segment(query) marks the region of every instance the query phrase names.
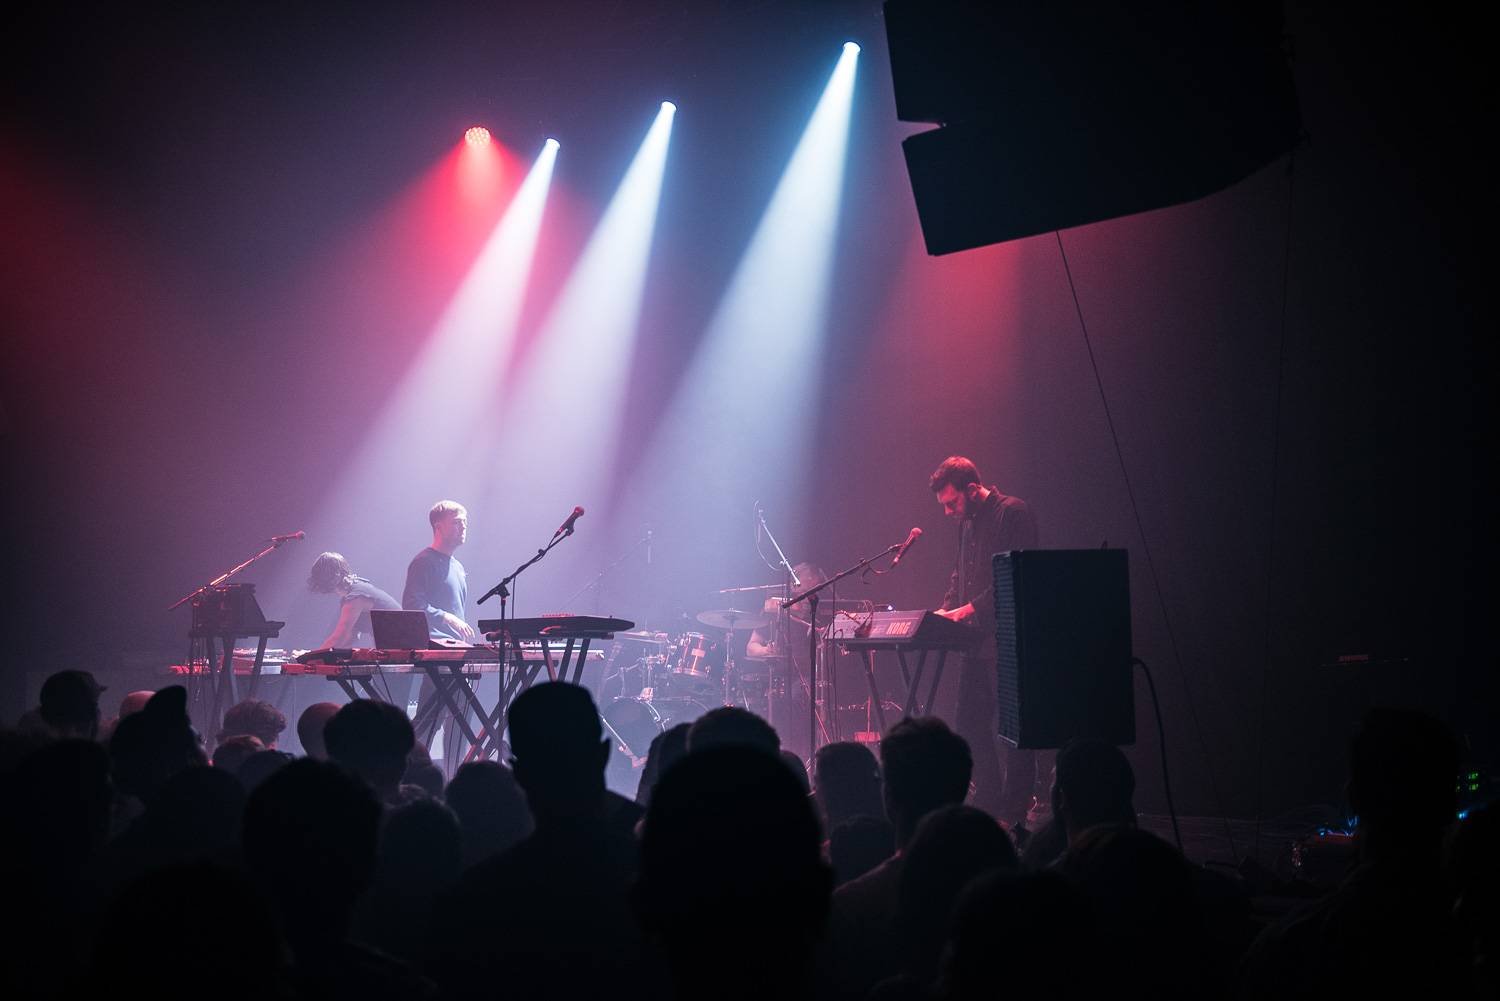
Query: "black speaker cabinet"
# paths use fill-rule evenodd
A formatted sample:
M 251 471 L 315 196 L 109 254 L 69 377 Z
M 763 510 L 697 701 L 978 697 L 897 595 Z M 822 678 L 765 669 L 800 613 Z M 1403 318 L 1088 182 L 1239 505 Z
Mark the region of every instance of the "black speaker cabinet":
M 1019 748 L 1060 748 L 1074 738 L 1093 738 L 1117 745 L 1133 744 L 1135 733 L 1127 553 L 1123 550 L 1025 550 L 997 554 L 993 557 L 1000 736 Z
M 1021 2 L 1010 0 L 887 0 L 885 16 L 897 113 L 901 121 L 934 122 L 941 127 L 910 136 L 902 142 L 926 248 L 937 255 L 1173 205 L 1206 196 L 1237 182 L 1294 147 L 1302 128 L 1283 28 L 1281 2 L 1187 3 L 1171 0 Z

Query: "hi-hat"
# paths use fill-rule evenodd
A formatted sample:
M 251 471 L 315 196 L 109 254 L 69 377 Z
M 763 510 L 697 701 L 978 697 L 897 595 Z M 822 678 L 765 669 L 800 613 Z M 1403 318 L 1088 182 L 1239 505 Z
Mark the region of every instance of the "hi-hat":
M 665 633 L 643 630 L 636 630 L 616 634 L 616 639 L 630 640 L 649 643 L 665 643 L 669 641 L 669 636 Z
M 696 617 L 698 621 L 708 626 L 724 630 L 731 630 L 745 628 L 755 628 L 766 624 L 768 617 L 762 610 L 742 610 L 730 608 L 700 612 Z

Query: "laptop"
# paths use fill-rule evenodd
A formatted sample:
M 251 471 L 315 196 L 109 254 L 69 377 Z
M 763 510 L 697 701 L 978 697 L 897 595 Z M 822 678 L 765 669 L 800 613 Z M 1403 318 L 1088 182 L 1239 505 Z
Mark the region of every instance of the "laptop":
M 426 613 L 420 610 L 385 610 L 373 609 L 369 612 L 375 646 L 380 649 L 428 649 L 436 645 L 430 637 Z

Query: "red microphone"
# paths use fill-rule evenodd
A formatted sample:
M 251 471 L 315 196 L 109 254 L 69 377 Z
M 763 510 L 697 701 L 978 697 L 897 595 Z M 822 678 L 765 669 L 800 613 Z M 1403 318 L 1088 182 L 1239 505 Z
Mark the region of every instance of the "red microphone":
M 891 565 L 892 569 L 900 562 L 906 552 L 923 533 L 921 528 L 917 527 L 913 527 L 905 541 L 901 545 L 895 556 Z
M 585 511 L 582 506 L 575 506 L 572 512 L 554 535 L 554 539 L 565 534 L 571 534 L 574 530 L 574 525 L 579 518 L 584 515 Z
M 298 531 L 293 533 L 282 535 L 275 535 L 269 540 L 276 545 L 289 541 L 301 540 L 305 538 L 305 531 Z

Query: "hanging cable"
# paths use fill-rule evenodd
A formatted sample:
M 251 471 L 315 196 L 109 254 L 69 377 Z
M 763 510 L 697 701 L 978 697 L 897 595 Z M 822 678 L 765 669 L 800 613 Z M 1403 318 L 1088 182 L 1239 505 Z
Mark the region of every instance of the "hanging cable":
M 1223 801 L 1187 677 L 1180 650 L 1145 531 L 1138 503 L 1132 486 L 1100 373 L 1086 325 L 1060 231 L 1054 231 L 1087 352 L 1140 539 L 1150 578 L 1156 595 L 1194 730 L 1202 751 L 1215 807 L 1224 822 L 1225 832 L 1233 855 L 1239 855 L 1232 828 L 1224 811 Z
M 1145 676 L 1150 693 L 1158 729 L 1161 765 L 1164 787 L 1174 839 L 1180 853 L 1184 850 L 1171 789 L 1164 726 L 1160 706 L 1151 673 L 1146 663 L 1139 658 L 1132 658 L 1132 664 L 1139 667 Z

